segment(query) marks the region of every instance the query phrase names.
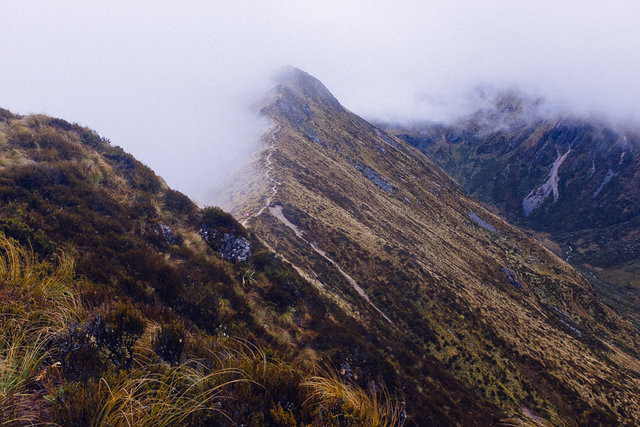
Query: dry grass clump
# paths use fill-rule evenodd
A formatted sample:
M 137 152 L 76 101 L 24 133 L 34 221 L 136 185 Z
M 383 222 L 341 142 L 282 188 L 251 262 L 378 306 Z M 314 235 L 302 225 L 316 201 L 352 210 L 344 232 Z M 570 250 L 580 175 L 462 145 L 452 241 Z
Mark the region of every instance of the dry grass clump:
M 74 269 L 74 263 L 71 257 L 63 253 L 58 255 L 56 265 L 37 260 L 32 250 L 26 248 L 20 245 L 15 241 L 0 234 L 0 295 L 2 299 L 0 305 L 0 315 L 5 324 L 10 319 L 21 324 L 27 323 L 41 333 L 53 334 L 63 329 L 70 323 L 77 320 L 83 311 L 80 301 L 72 286 L 72 280 Z
M 0 424 L 24 423 L 37 421 L 36 413 L 29 408 L 28 401 L 31 394 L 27 386 L 34 381 L 40 372 L 46 353 L 43 336 L 39 331 L 25 329 L 15 324 L 3 324 L 0 333 Z
M 159 372 L 154 372 L 151 365 L 137 372 L 133 372 L 117 383 L 111 385 L 104 378 L 100 381 L 108 391 L 106 398 L 94 421 L 94 426 L 111 426 L 130 425 L 145 426 L 149 425 L 158 426 L 184 425 L 187 420 L 200 416 L 208 416 L 213 412 L 227 416 L 222 407 L 222 401 L 230 397 L 223 391 L 233 383 L 247 381 L 243 372 L 232 368 L 212 371 L 200 362 L 192 361 L 185 364 Z
M 34 421 L 36 417 L 34 408 L 29 403 L 29 398 L 36 393 L 30 385 L 38 381 L 38 377 L 43 373 L 43 361 L 51 353 L 50 343 L 55 334 L 82 314 L 82 306 L 71 286 L 73 263 L 69 256 L 59 255 L 57 266 L 37 261 L 32 251 L 20 245 L 0 233 L 0 423 L 21 423 Z
M 375 427 L 384 427 L 401 426 L 404 422 L 403 406 L 392 400 L 384 387 L 379 388 L 372 382 L 366 391 L 356 385 L 347 383 L 333 370 L 325 370 L 318 375 L 307 377 L 302 384 L 308 391 L 310 395 L 309 400 L 323 406 L 326 411 L 338 413 L 341 417 L 345 417 L 345 421 L 360 422 L 364 425 Z

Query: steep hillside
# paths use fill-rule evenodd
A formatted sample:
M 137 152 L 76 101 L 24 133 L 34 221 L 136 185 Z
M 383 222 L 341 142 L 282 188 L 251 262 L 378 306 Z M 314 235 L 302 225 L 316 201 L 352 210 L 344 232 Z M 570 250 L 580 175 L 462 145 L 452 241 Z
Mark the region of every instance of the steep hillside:
M 421 150 L 453 176 L 473 196 L 494 206 L 510 219 L 532 230 L 548 233 L 557 244 L 556 252 L 566 260 L 589 272 L 587 276 L 610 302 L 620 307 L 640 326 L 640 169 L 640 133 L 613 128 L 597 121 L 555 116 L 543 117 L 535 103 L 513 93 L 497 95 L 492 105 L 455 124 L 445 126 L 431 124 L 417 125 L 410 129 L 396 129 L 392 132 Z
M 261 169 L 262 183 L 253 175 L 228 206 L 264 243 L 281 254 L 327 298 L 335 302 L 366 330 L 366 337 L 392 365 L 407 400 L 407 420 L 423 425 L 455 422 L 484 425 L 496 421 L 497 408 L 509 417 L 537 422 L 542 418 L 558 424 L 637 423 L 640 419 L 640 396 L 639 331 L 602 303 L 588 283 L 575 270 L 544 247 L 467 197 L 455 182 L 417 150 L 391 136 L 344 109 L 319 81 L 296 69 L 286 72 L 261 111 L 275 123 L 264 138 L 265 150 L 255 164 Z M 345 371 L 368 370 L 368 362 L 353 346 Z
M 226 213 L 217 208 L 200 209 L 184 195 L 167 187 L 150 169 L 87 128 L 45 116 L 18 116 L 0 109 L 0 424 L 119 425 L 391 425 L 402 421 L 401 405 L 388 399 L 380 379 L 391 367 L 364 338 L 366 330 L 320 293 Z M 363 388 L 331 367 L 354 344 L 369 364 L 367 372 L 357 371 Z

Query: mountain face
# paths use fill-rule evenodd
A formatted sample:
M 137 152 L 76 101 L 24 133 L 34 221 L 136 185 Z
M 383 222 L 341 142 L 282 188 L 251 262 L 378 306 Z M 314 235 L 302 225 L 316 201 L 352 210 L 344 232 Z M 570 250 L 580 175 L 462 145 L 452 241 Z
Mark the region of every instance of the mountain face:
M 640 132 L 616 129 L 598 122 L 566 117 L 543 117 L 534 103 L 512 93 L 497 95 L 493 105 L 451 125 L 423 124 L 407 129 L 394 129 L 392 133 L 419 149 L 447 171 L 474 197 L 494 206 L 509 219 L 530 229 L 548 234 L 557 244 L 555 251 L 566 260 L 587 271 L 587 275 L 610 302 L 622 308 L 640 325 L 640 219 Z
M 640 331 L 603 303 L 583 277 L 556 255 L 473 200 L 442 170 L 419 151 L 346 110 L 318 80 L 295 68 L 285 73 L 261 111 L 274 122 L 264 137 L 265 148 L 255 165 L 257 169 L 227 206 L 265 245 L 281 255 L 326 298 L 332 301 L 366 330 L 365 338 L 393 368 L 385 377 L 392 390 L 405 396 L 408 422 L 420 425 L 452 423 L 488 425 L 503 419 L 575 424 L 637 423 L 640 419 L 638 388 L 640 384 Z M 342 355 L 348 370 L 368 371 L 368 360 L 360 355 L 360 344 L 353 344 Z M 572 157 L 563 157 L 572 146 L 569 142 L 546 156 L 560 167 Z M 552 203 L 546 199 L 529 213 L 532 217 Z M 595 198 L 609 194 L 606 183 Z M 621 156 L 621 167 L 631 156 Z M 537 172 L 544 177 L 548 169 Z
M 64 425 L 253 425 L 389 425 L 403 421 L 401 406 L 385 398 L 378 380 L 393 368 L 366 339 L 367 330 L 312 286 L 229 215 L 218 208 L 200 209 L 182 193 L 170 189 L 154 172 L 89 129 L 44 115 L 18 116 L 0 108 L 0 424 L 15 425 L 47 424 Z M 347 350 L 355 346 L 367 366 L 362 370 L 339 364 Z M 345 376 L 333 371 L 331 365 L 343 370 Z

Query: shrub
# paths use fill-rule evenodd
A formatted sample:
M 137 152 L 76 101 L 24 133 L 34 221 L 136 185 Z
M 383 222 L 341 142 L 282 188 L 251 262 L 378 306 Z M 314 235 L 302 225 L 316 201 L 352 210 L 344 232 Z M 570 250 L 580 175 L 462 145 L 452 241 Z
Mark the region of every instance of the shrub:
M 82 143 L 88 146 L 97 150 L 101 148 L 107 147 L 112 148 L 108 145 L 109 141 L 101 137 L 94 131 L 87 128 L 82 128 L 79 132 L 80 140 L 81 138 Z
M 162 183 L 156 174 L 148 167 L 136 161 L 135 166 L 132 170 L 127 172 L 131 185 L 135 188 L 145 192 L 156 193 L 161 189 Z
M 75 382 L 66 384 L 60 388 L 51 407 L 51 421 L 55 421 L 55 425 L 78 426 L 85 426 L 96 425 L 95 421 L 97 418 L 104 401 L 108 400 L 109 390 L 103 379 L 91 379 L 85 382 Z
M 115 366 L 129 368 L 133 360 L 133 354 L 132 349 L 134 344 L 143 334 L 145 327 L 145 321 L 135 308 L 129 303 L 119 303 L 104 316 L 99 315 L 90 323 L 89 332 L 95 339 L 98 347 L 111 361 Z
M 184 328 L 178 322 L 172 322 L 171 324 L 163 326 L 157 330 L 156 334 L 152 340 L 152 347 L 156 354 L 161 357 L 161 359 L 173 365 L 178 364 L 185 344 L 185 337 Z
M 213 228 L 217 229 L 219 233 L 226 233 L 248 237 L 246 230 L 234 219 L 232 215 L 224 211 L 218 207 L 205 207 L 202 211 L 202 219 L 201 221 L 202 225 L 208 228 Z
M 8 110 L 1 108 L 0 109 L 0 121 L 7 121 L 20 118 L 20 116 L 14 114 Z
M 197 207 L 187 196 L 180 192 L 175 190 L 170 189 L 165 192 L 164 196 L 164 200 L 165 206 L 168 210 L 176 214 L 189 214 L 194 213 Z
M 25 246 L 32 246 L 33 250 L 37 253 L 44 256 L 51 254 L 52 250 L 52 246 L 45 233 L 41 230 L 35 231 L 30 227 L 19 219 L 15 218 L 8 218 L 4 219 L 0 219 L 0 230 L 8 237 L 14 238 L 21 244 Z
M 281 313 L 285 312 L 290 307 L 296 304 L 299 297 L 298 285 L 292 281 L 284 281 L 275 284 L 268 288 L 264 295 L 265 300 L 270 303 Z

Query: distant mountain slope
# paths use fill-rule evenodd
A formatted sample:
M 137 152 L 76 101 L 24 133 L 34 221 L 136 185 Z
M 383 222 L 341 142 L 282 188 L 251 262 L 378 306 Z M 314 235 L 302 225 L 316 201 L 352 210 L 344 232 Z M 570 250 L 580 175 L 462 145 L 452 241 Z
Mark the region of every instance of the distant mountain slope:
M 493 104 L 452 125 L 423 124 L 407 129 L 393 129 L 393 133 L 419 149 L 440 165 L 465 187 L 470 195 L 495 206 L 510 219 L 536 231 L 550 233 L 553 240 L 560 244 L 558 252 L 563 258 L 589 271 L 594 282 L 613 303 L 625 308 L 640 326 L 640 186 L 640 132 L 616 129 L 594 120 L 584 120 L 568 117 L 542 117 L 533 103 L 512 92 L 496 96 Z
M 364 337 L 366 330 L 320 293 L 219 207 L 200 209 L 184 195 L 168 188 L 164 181 L 142 163 L 87 128 L 42 115 L 22 117 L 0 109 L 0 424 L 113 425 L 358 425 L 401 421 L 401 406 L 372 391 L 393 368 Z M 358 383 L 331 370 L 354 345 L 368 362 L 366 369 L 348 371 L 358 376 Z
M 489 212 L 463 192 L 450 177 L 418 151 L 344 109 L 318 80 L 295 68 L 285 73 L 261 112 L 275 122 L 264 138 L 267 145 L 257 165 L 261 167 L 263 182 L 252 179 L 228 207 L 264 241 L 296 266 L 317 288 L 367 329 L 367 336 L 392 363 L 407 395 L 408 420 L 425 426 L 440 421 L 487 425 L 495 415 L 493 404 L 511 416 L 532 422 L 539 416 L 556 423 L 632 423 L 640 421 L 638 352 L 640 332 L 602 303 L 586 281 L 574 269 L 532 239 Z M 367 366 L 355 347 L 349 359 L 349 369 Z M 442 369 L 454 377 L 455 381 L 440 373 Z M 434 407 L 433 401 L 447 406 Z

